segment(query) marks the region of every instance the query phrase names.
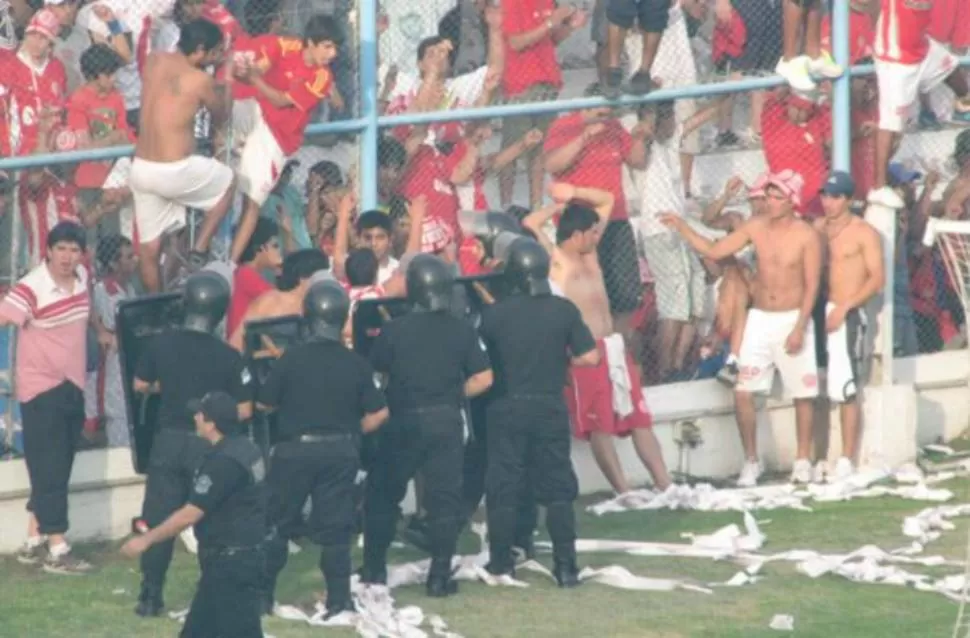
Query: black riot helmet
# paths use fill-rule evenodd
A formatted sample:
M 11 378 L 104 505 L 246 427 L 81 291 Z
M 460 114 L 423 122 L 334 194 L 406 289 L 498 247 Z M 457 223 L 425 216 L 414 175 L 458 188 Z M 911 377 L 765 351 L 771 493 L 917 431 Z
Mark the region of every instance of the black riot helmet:
M 229 282 L 219 273 L 207 270 L 203 270 L 190 276 L 186 281 L 183 293 L 183 300 L 185 315 L 183 327 L 188 330 L 208 333 L 212 333 L 224 317 L 230 301 L 231 289 Z
M 462 211 L 459 215 L 459 225 L 465 235 L 473 236 L 481 241 L 487 255 L 490 259 L 495 256 L 495 243 L 498 237 L 505 235 L 523 236 L 524 233 L 518 220 L 508 213 L 500 212 L 488 212 Z
M 451 306 L 455 276 L 452 268 L 442 260 L 430 254 L 421 254 L 414 257 L 408 266 L 406 273 L 407 296 L 414 310 L 435 311 L 448 310 Z
M 343 287 L 336 280 L 323 280 L 311 285 L 304 298 L 303 307 L 304 320 L 307 332 L 307 336 L 311 339 L 324 339 L 340 341 L 350 310 L 350 299 Z
M 530 238 L 520 237 L 511 244 L 505 266 L 504 273 L 512 288 L 517 292 L 533 296 L 547 295 L 551 294 L 551 288 L 549 283 L 550 267 L 550 259 L 546 250 L 537 242 Z

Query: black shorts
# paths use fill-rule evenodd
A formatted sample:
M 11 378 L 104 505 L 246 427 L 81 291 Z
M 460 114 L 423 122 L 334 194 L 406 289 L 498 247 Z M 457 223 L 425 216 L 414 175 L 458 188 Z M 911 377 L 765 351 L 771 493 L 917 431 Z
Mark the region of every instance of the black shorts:
M 635 22 L 641 31 L 651 33 L 662 33 L 667 27 L 671 5 L 671 0 L 607 0 L 606 15 L 608 22 L 624 29 L 631 29 Z
M 641 282 L 636 244 L 631 223 L 627 220 L 616 220 L 608 222 L 598 247 L 598 256 L 610 305 L 611 313 L 616 314 L 632 312 L 640 307 L 643 295 L 643 286 Z
M 732 62 L 731 70 L 744 72 L 763 71 L 773 71 L 777 65 L 782 53 L 782 5 L 761 0 L 732 0 L 732 6 L 744 22 L 747 33 L 746 42 L 742 54 Z
M 826 319 L 827 299 L 825 293 L 820 293 L 812 312 L 812 317 L 814 328 L 816 364 L 819 369 L 827 369 L 828 365 Z

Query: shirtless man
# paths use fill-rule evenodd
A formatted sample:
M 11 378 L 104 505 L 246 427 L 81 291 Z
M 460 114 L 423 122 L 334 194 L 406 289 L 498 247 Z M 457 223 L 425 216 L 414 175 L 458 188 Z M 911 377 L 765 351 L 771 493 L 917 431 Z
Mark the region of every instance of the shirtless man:
M 756 416 L 753 392 L 770 393 L 776 367 L 789 395 L 794 399 L 797 429 L 797 455 L 792 476 L 793 481 L 808 482 L 812 479 L 811 454 L 814 400 L 818 393 L 812 312 L 819 289 L 821 262 L 821 249 L 818 234 L 808 223 L 796 217 L 793 211 L 803 183 L 800 175 L 787 171 L 767 177 L 765 189 L 766 201 L 764 214 L 750 219 L 721 240 L 714 242 L 696 233 L 683 218 L 675 215 L 664 215 L 663 222 L 676 229 L 692 247 L 705 258 L 715 261 L 734 255 L 749 245 L 754 246 L 758 264 L 753 295 L 753 305 L 747 317 L 739 357 L 740 376 L 736 389 L 736 414 L 746 460 L 738 480 L 739 486 L 754 486 L 763 470 L 757 454 Z
M 824 216 L 815 221 L 815 226 L 822 238 L 823 260 L 827 267 L 825 323 L 827 362 L 827 398 L 840 404 L 842 454 L 831 473 L 823 464 L 824 474 L 817 471 L 816 477 L 827 474 L 830 479 L 843 480 L 854 472 L 853 464 L 857 451 L 860 417 L 859 386 L 863 380 L 858 370 L 863 360 L 867 322 L 864 305 L 883 288 L 885 281 L 882 241 L 877 231 L 863 219 L 851 213 L 850 207 L 855 185 L 851 177 L 845 172 L 833 172 L 822 188 L 821 197 Z
M 549 186 L 549 194 L 557 204 L 532 213 L 523 220 L 523 226 L 534 234 L 551 255 L 551 280 L 577 307 L 597 342 L 601 355 L 601 365 L 593 367 L 573 367 L 570 372 L 570 384 L 565 393 L 576 437 L 589 440 L 596 462 L 615 491 L 621 495 L 631 490 L 612 440 L 614 436 L 632 435 L 635 450 L 652 477 L 656 488 L 664 490 L 672 484 L 658 442 L 652 430 L 652 421 L 644 399 L 638 369 L 630 355 L 624 350 L 623 339 L 615 330 L 597 250 L 600 239 L 612 213 L 614 196 L 606 191 L 557 183 Z M 628 400 L 619 405 L 614 404 L 610 370 L 611 365 L 625 364 L 629 375 L 630 390 Z M 562 213 L 556 233 L 556 246 L 550 242 L 543 227 L 558 212 Z
M 304 297 L 308 289 L 330 266 L 328 256 L 318 249 L 305 249 L 287 255 L 283 262 L 279 283 L 280 289 L 267 291 L 258 297 L 250 304 L 238 326 L 229 339 L 229 344 L 239 352 L 243 352 L 245 347 L 245 327 L 247 322 L 294 315 L 302 315 Z
M 234 177 L 231 169 L 215 159 L 192 154 L 195 147 L 194 125 L 196 113 L 203 106 L 211 112 L 214 126 L 221 126 L 228 118 L 231 108 L 231 97 L 227 85 L 213 80 L 202 68 L 219 62 L 223 52 L 222 33 L 216 25 L 203 19 L 182 26 L 177 51 L 173 53 L 157 52 L 150 55 L 144 69 L 140 129 L 130 175 L 130 186 L 133 197 L 141 274 L 147 293 L 159 292 L 162 286 L 159 260 L 163 239 L 186 226 L 186 207 L 205 210 L 205 218 L 190 256 L 190 265 L 197 268 L 204 264 L 210 242 L 232 202 Z

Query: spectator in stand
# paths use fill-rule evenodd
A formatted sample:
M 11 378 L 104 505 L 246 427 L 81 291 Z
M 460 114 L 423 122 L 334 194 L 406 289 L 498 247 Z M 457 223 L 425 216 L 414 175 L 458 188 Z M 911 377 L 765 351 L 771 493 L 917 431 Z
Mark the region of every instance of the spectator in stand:
M 304 30 L 302 39 L 281 37 L 261 48 L 262 55 L 255 65 L 245 65 L 235 70 L 237 79 L 253 85 L 258 91 L 259 114 L 250 130 L 246 131 L 237 176 L 243 196 L 243 211 L 230 250 L 230 259 L 238 260 L 246 246 L 258 220 L 260 209 L 277 183 L 287 157 L 299 149 L 303 142 L 304 132 L 314 110 L 330 93 L 334 78 L 329 66 L 335 59 L 345 34 L 335 20 L 318 14 L 310 19 Z
M 970 100 L 966 99 L 970 91 L 966 76 L 958 67 L 958 59 L 928 34 L 932 13 L 932 3 L 913 3 L 908 0 L 882 0 L 874 49 L 876 75 L 879 89 L 879 130 L 876 136 L 876 162 L 873 188 L 868 197 L 869 202 L 898 210 L 905 204 L 888 184 L 888 165 L 910 114 L 918 105 L 918 97 L 945 82 L 955 93 L 958 99 L 954 105 L 954 118 L 970 117 Z
M 871 75 L 852 78 L 851 100 L 852 136 L 851 159 L 852 173 L 856 186 L 855 198 L 864 201 L 872 186 L 875 175 L 875 141 L 879 117 L 879 102 L 876 81 Z M 864 58 L 852 63 L 857 64 L 868 63 L 872 60 Z
M 639 122 L 630 133 L 626 131 L 608 107 L 598 107 L 560 116 L 551 126 L 544 143 L 544 159 L 546 170 L 557 180 L 574 186 L 604 189 L 615 197 L 609 223 L 604 227 L 602 240 L 596 243 L 616 331 L 629 335 L 629 318 L 640 305 L 642 296 L 636 244 L 629 218 L 623 184 L 623 167 L 642 170 L 647 166 L 646 139 L 651 133 L 649 123 Z
M 62 63 L 52 56 L 52 47 L 60 27 L 58 17 L 45 8 L 34 15 L 27 27 L 23 41 L 17 53 L 0 52 L 0 81 L 6 85 L 10 103 L 17 106 L 11 114 L 11 152 L 17 155 L 39 154 L 73 147 L 73 136 L 61 135 L 61 125 L 67 92 L 65 71 Z M 21 218 L 26 232 L 28 263 L 32 267 L 42 262 L 45 256 L 48 232 L 61 220 L 78 221 L 76 190 L 69 176 L 74 167 L 49 167 L 24 171 L 20 177 L 17 196 Z
M 98 245 L 97 258 L 102 274 L 93 291 L 93 321 L 100 330 L 111 336 L 110 342 L 102 350 L 102 358 L 98 373 L 98 383 L 99 405 L 103 408 L 100 412 L 104 418 L 108 447 L 129 447 L 128 421 L 117 341 L 115 334 L 115 318 L 118 304 L 136 297 L 134 282 L 137 269 L 137 258 L 131 241 L 119 235 L 112 235 L 102 238 Z
M 356 223 L 356 230 L 358 237 L 358 244 L 373 251 L 378 261 L 378 268 L 377 283 L 381 285 L 385 284 L 399 267 L 399 262 L 391 255 L 391 239 L 393 231 L 393 224 L 388 214 L 376 210 L 366 211 L 359 216 Z
M 249 242 L 241 255 L 233 275 L 232 295 L 226 318 L 226 333 L 231 335 L 235 332 L 247 309 L 254 300 L 273 287 L 264 277 L 264 272 L 276 272 L 282 265 L 283 260 L 279 240 L 279 228 L 276 222 L 265 217 L 259 217 Z
M 66 72 L 68 91 L 73 92 L 85 81 L 80 63 L 80 56 L 93 44 L 90 36 L 84 28 L 74 28 L 79 8 L 81 4 L 81 0 L 46 0 L 45 7 L 54 13 L 62 24 L 58 39 L 54 42 L 54 56 L 63 62 Z
M 789 0 L 768 3 L 761 0 L 715 0 L 716 29 L 714 34 L 715 62 L 719 71 L 738 79 L 743 74 L 756 74 L 773 70 L 782 52 L 782 5 Z M 750 128 L 742 136 L 745 142 L 752 146 L 759 146 L 761 142 L 762 111 L 767 95 L 766 91 L 755 91 L 750 94 Z M 737 145 L 741 140 L 731 129 L 733 100 L 729 99 L 723 103 L 716 145 L 723 147 Z
M 608 0 L 606 7 L 606 16 L 608 23 L 608 69 L 606 77 L 600 80 L 600 84 L 607 97 L 614 98 L 618 96 L 621 89 L 631 94 L 640 95 L 646 94 L 658 85 L 651 78 L 652 66 L 658 51 L 661 39 L 668 24 L 671 0 Z M 623 86 L 623 70 L 621 66 L 621 58 L 627 33 L 636 24 L 642 38 L 641 56 L 638 69 L 630 78 L 628 84 Z
M 844 71 L 821 46 L 821 24 L 824 7 L 821 0 L 782 0 L 783 7 L 782 56 L 777 65 L 776 72 L 784 78 L 793 89 L 806 92 L 816 90 L 816 84 L 811 75 L 817 75 L 832 79 L 840 77 Z M 799 44 L 803 44 L 803 55 L 799 55 Z
M 933 206 L 932 196 L 939 182 L 939 174 L 934 172 L 927 174 L 920 197 L 916 197 L 914 186 L 920 174 L 893 165 L 890 169 L 894 184 L 907 206 L 897 217 L 897 231 L 894 258 L 893 321 L 894 355 L 901 357 L 911 356 L 921 352 L 919 330 L 914 309 L 914 297 L 916 291 L 910 270 L 910 261 L 918 252 L 928 250 L 921 244 L 926 221 L 929 217 Z M 931 298 L 934 291 L 930 290 Z
M 316 245 L 329 256 L 333 253 L 335 231 L 337 219 L 336 215 L 340 202 L 346 191 L 344 181 L 339 167 L 331 161 L 323 160 L 312 166 L 309 170 L 306 185 L 307 196 L 306 223 L 310 234 Z
M 69 528 L 68 507 L 68 487 L 76 449 L 84 418 L 83 388 L 85 381 L 86 344 L 90 304 L 87 274 L 81 263 L 85 247 L 85 232 L 78 224 L 60 223 L 52 229 L 46 240 L 46 257 L 15 285 L 0 304 L 0 324 L 18 327 L 15 386 L 23 423 L 24 455 L 30 481 L 27 540 L 17 554 L 18 562 L 29 565 L 43 564 L 44 571 L 57 574 L 82 574 L 90 571 L 91 565 L 73 555 L 65 535 Z
M 453 75 L 459 75 L 469 73 L 487 64 L 487 53 L 490 29 L 485 17 L 488 4 L 487 0 L 473 0 L 469 2 L 460 2 L 442 17 L 438 24 L 437 35 L 448 39 L 452 42 L 451 65 Z
M 944 216 L 951 219 L 965 219 L 970 218 L 970 173 L 970 130 L 965 130 L 958 135 L 955 141 L 953 159 L 958 171 L 956 176 L 945 189 L 942 198 Z
M 553 0 L 504 0 L 502 8 L 502 26 L 505 48 L 505 69 L 502 82 L 502 89 L 506 103 L 523 103 L 556 100 L 563 85 L 562 75 L 556 55 L 556 46 L 586 24 L 586 14 L 572 6 L 563 5 L 557 6 Z M 551 113 L 510 117 L 503 119 L 502 138 L 502 149 L 508 149 L 519 143 L 534 129 L 545 133 L 555 116 Z M 541 153 L 533 146 L 528 149 L 526 159 L 530 206 L 537 209 L 542 205 L 545 173 Z M 516 177 L 516 162 L 512 162 L 499 173 L 500 204 L 503 209 L 511 204 Z
M 0 50 L 14 51 L 18 48 L 22 31 L 26 26 L 34 13 L 39 7 L 37 0 L 0 0 Z
M 381 206 L 388 207 L 396 196 L 400 181 L 408 160 L 406 151 L 401 142 L 391 136 L 382 135 L 378 143 L 378 160 L 379 164 L 378 185 L 378 199 Z
M 537 128 L 531 130 L 510 145 L 506 146 L 496 153 L 483 154 L 483 148 L 488 142 L 492 134 L 491 125 L 486 119 L 466 126 L 464 139 L 455 146 L 450 155 L 451 174 L 450 180 L 455 189 L 460 209 L 466 211 L 486 211 L 491 209 L 485 193 L 485 185 L 487 177 L 497 173 L 501 177 L 503 171 L 514 168 L 518 159 L 523 156 L 532 157 L 538 153 L 538 160 L 541 176 L 539 193 L 541 202 L 541 185 L 545 175 L 541 157 L 541 144 L 544 132 Z M 502 127 L 509 125 L 507 119 Z
M 133 143 L 136 137 L 128 125 L 123 97 L 114 84 L 115 73 L 121 68 L 122 62 L 113 49 L 102 44 L 95 44 L 81 55 L 81 70 L 86 82 L 70 96 L 67 106 L 67 128 L 76 138 L 75 149 L 95 149 Z M 79 194 L 85 214 L 85 225 L 94 226 L 109 209 L 102 204 L 102 190 L 115 162 L 111 160 L 81 162 L 74 173 L 74 183 L 80 190 Z M 117 220 L 112 219 L 112 226 L 118 230 Z
M 370 248 L 360 248 L 350 252 L 345 261 L 344 269 L 346 276 L 344 285 L 350 298 L 351 306 L 343 332 L 344 341 L 351 347 L 353 343 L 353 331 L 352 327 L 353 314 L 359 301 L 382 298 L 386 294 L 383 288 L 378 282 L 378 273 L 379 269 L 377 257 Z
M 643 110 L 643 123 L 649 129 L 650 148 L 645 169 L 636 175 L 637 190 L 641 195 L 638 223 L 643 252 L 653 275 L 659 321 L 659 347 L 658 374 L 662 382 L 687 381 L 687 355 L 694 345 L 700 318 L 704 316 L 708 292 L 706 273 L 697 255 L 689 249 L 679 235 L 658 220 L 660 213 L 686 214 L 686 203 L 680 153 L 684 127 L 678 123 L 673 102 L 661 102 Z
M 779 91 L 766 102 L 762 116 L 763 148 L 769 173 L 780 174 L 787 170 L 800 174 L 803 180 L 801 189 L 793 199 L 797 212 L 803 216 L 814 218 L 822 214 L 819 192 L 829 173 L 829 146 L 832 137 L 830 109 L 818 103 L 818 95 L 804 96 L 790 91 Z

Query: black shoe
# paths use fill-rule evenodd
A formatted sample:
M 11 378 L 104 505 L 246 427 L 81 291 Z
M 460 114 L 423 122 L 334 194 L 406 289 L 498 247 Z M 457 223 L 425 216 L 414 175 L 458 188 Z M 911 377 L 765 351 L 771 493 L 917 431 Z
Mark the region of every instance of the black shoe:
M 581 583 L 578 577 L 579 571 L 574 558 L 568 559 L 557 559 L 555 562 L 554 573 L 557 583 L 560 588 L 573 588 L 578 587 Z
M 652 79 L 648 72 L 641 70 L 634 74 L 623 88 L 623 91 L 629 95 L 640 96 L 646 95 L 659 86 Z
M 135 614 L 141 617 L 160 617 L 164 608 L 164 604 L 160 588 L 156 588 L 142 585 L 141 591 L 139 597 L 135 610 Z
M 502 576 L 507 575 L 515 578 L 515 570 L 514 566 L 508 566 L 500 565 L 491 561 L 486 564 L 485 568 L 488 573 L 495 576 Z
M 600 84 L 600 89 L 605 98 L 612 100 L 616 99 L 620 96 L 623 79 L 623 72 L 621 68 L 611 68 L 607 70 L 606 76 Z
M 531 535 L 529 537 L 520 539 L 513 544 L 513 553 L 521 555 L 523 561 L 532 560 L 536 558 L 536 553 L 534 541 Z
M 444 598 L 458 593 L 458 583 L 451 578 L 451 573 L 443 574 L 429 575 L 426 585 L 426 592 L 429 597 L 438 598 Z
M 387 581 L 387 571 L 386 566 L 377 568 L 364 565 L 359 569 L 358 573 L 361 583 L 366 584 L 386 585 Z
M 332 604 L 328 601 L 325 614 L 323 620 L 328 621 L 344 612 L 357 613 L 357 610 L 354 604 L 351 600 L 345 600 L 345 601 Z
M 269 595 L 264 595 L 261 602 L 261 616 L 272 616 L 274 611 L 275 603 L 273 596 Z
M 406 527 L 399 532 L 401 539 L 418 549 L 422 551 L 430 553 L 431 549 L 431 541 L 428 535 L 428 525 L 426 520 L 417 516 L 413 516 Z

